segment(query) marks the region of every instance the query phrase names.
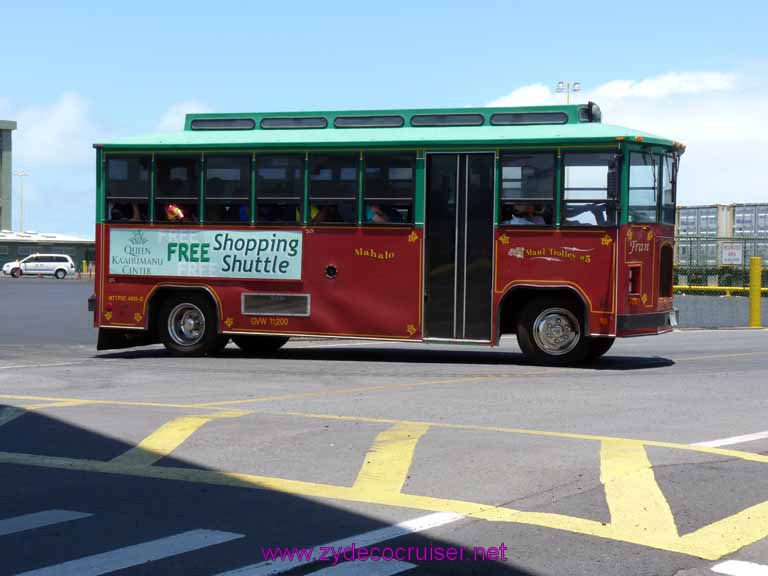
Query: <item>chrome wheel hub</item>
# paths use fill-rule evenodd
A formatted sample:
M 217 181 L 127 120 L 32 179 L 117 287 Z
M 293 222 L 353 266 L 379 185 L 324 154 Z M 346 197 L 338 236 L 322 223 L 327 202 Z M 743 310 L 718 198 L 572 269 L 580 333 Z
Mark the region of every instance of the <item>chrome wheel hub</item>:
M 168 317 L 168 332 L 172 340 L 177 344 L 181 346 L 191 346 L 195 345 L 201 341 L 205 332 L 205 318 L 201 310 L 193 304 L 189 303 L 181 303 L 174 307 Z
M 551 308 L 543 311 L 536 319 L 533 324 L 533 337 L 538 347 L 543 351 L 552 355 L 563 355 L 573 350 L 580 340 L 580 326 L 578 320 L 569 310 L 562 308 Z

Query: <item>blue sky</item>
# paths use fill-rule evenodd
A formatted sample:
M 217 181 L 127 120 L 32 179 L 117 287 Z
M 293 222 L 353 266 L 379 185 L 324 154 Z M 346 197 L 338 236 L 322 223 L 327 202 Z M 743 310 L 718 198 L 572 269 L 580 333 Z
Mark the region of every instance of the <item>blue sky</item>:
M 768 21 L 768 5 L 761 2 L 711 2 L 307 2 L 134 2 L 126 3 L 5 1 L 0 8 L 6 49 L 0 51 L 0 118 L 17 120 L 15 167 L 31 173 L 26 181 L 25 228 L 93 236 L 93 141 L 177 127 L 184 111 L 247 111 L 448 106 L 559 102 L 552 86 L 560 79 L 579 80 L 586 89 L 581 99 L 592 97 L 602 105 L 606 122 L 625 124 L 685 141 L 690 147 L 681 172 L 681 195 L 686 203 L 768 200 L 763 178 L 728 165 L 718 178 L 702 172 L 744 144 L 765 143 L 768 113 L 764 82 L 768 51 L 762 26 Z

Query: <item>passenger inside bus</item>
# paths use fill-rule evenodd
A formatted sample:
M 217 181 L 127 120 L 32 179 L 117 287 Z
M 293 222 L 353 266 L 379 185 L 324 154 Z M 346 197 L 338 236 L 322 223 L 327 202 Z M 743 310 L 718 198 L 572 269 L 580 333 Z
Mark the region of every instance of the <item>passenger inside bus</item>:
M 248 204 L 243 202 L 217 202 L 206 204 L 205 220 L 212 222 L 249 222 L 250 218 Z
M 503 205 L 502 224 L 513 225 L 548 225 L 552 223 L 552 219 L 551 214 L 541 206 L 528 203 L 514 203 Z
M 318 205 L 312 204 L 310 207 L 310 223 L 314 224 L 319 223 L 340 223 L 345 221 L 336 205 L 330 204 Z
M 197 213 L 196 206 L 186 205 L 179 203 L 170 203 L 165 206 L 164 211 L 163 211 L 166 221 L 171 222 L 184 223 L 197 222 Z
M 146 203 L 139 204 L 137 201 L 122 201 L 116 200 L 110 203 L 109 212 L 109 217 L 110 221 L 142 221 L 147 220 L 147 216 Z
M 366 203 L 365 221 L 367 224 L 376 223 L 399 223 L 403 221 L 402 216 L 397 210 L 392 207 L 384 205 L 375 202 Z

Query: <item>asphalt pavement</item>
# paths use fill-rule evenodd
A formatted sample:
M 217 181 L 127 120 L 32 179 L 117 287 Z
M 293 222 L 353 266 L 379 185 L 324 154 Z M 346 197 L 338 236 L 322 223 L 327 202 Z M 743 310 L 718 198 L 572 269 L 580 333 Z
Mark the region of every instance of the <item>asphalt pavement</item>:
M 768 345 L 768 330 L 693 331 L 618 341 L 606 357 L 592 365 L 575 368 L 549 368 L 527 365 L 512 339 L 496 349 L 342 340 L 294 340 L 272 358 L 249 357 L 231 345 L 217 358 L 177 359 L 158 347 L 96 353 L 85 304 L 90 283 L 29 279 L 18 282 L 0 280 L 4 319 L 0 326 L 0 521 L 0 574 L 312 574 L 342 576 L 351 574 L 664 575 L 745 574 L 768 564 Z M 305 559 L 266 561 L 272 547 L 313 547 Z M 392 561 L 361 559 L 361 549 L 397 558 Z

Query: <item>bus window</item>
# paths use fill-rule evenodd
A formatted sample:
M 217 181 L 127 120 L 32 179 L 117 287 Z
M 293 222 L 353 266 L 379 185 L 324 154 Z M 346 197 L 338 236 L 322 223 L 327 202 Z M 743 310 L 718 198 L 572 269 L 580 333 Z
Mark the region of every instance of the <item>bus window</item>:
M 148 203 L 149 205 L 150 183 L 149 176 L 151 158 L 147 156 L 135 157 L 124 157 L 107 158 L 106 190 L 107 196 L 107 221 L 118 221 L 146 222 L 149 218 Z
M 657 218 L 657 202 L 659 183 L 659 175 L 660 167 L 659 156 L 654 154 L 632 152 L 630 156 L 629 191 L 628 218 L 629 223 L 641 223 L 655 222 Z
M 673 156 L 665 155 L 663 158 L 662 194 L 661 198 L 662 202 L 662 208 L 661 215 L 662 223 L 673 225 L 675 224 L 676 181 L 677 162 Z
M 364 211 L 363 220 L 365 224 L 395 224 L 412 223 L 413 219 L 414 178 L 415 166 L 415 154 L 366 154 L 365 159 L 364 182 Z
M 616 157 L 615 153 L 567 152 L 563 154 L 563 224 L 578 226 L 601 226 L 616 225 L 616 200 L 609 195 L 609 180 L 616 177 Z
M 167 223 L 193 223 L 199 221 L 200 175 L 200 157 L 183 157 L 157 156 L 156 164 L 155 221 Z
M 300 222 L 301 218 L 304 188 L 304 155 L 267 155 L 256 157 L 256 222 L 295 224 Z
M 207 156 L 205 166 L 206 175 L 205 196 L 205 222 L 250 223 L 250 197 L 251 181 L 250 158 L 247 154 L 237 156 Z
M 555 153 L 533 153 L 531 154 L 511 154 L 502 156 L 502 184 L 500 198 L 500 223 L 504 225 L 533 225 L 548 226 L 553 224 L 553 213 L 555 182 Z
M 310 206 L 309 223 L 313 224 L 332 223 L 356 223 L 356 212 L 358 185 L 358 156 L 354 154 L 338 154 L 336 155 L 310 155 L 309 163 L 310 183 L 309 196 Z

